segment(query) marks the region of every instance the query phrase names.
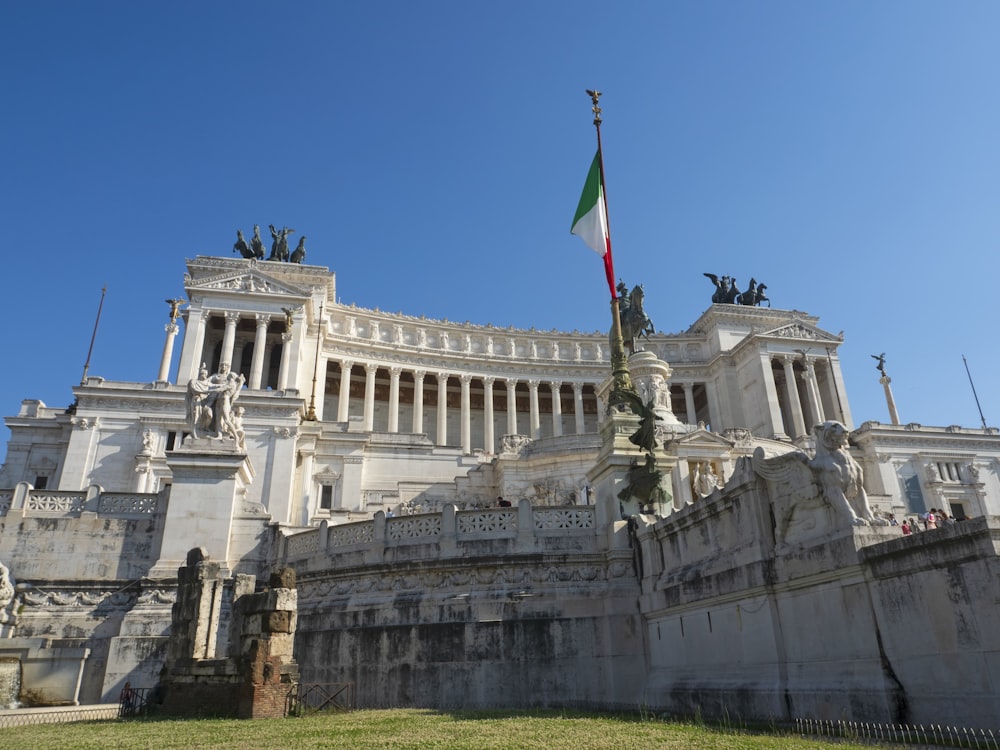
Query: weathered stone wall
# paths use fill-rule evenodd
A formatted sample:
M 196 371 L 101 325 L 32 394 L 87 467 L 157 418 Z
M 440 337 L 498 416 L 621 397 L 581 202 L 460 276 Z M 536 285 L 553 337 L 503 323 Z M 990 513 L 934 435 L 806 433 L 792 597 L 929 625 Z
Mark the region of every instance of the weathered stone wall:
M 995 624 L 1000 619 L 997 547 L 1000 518 L 983 518 L 904 538 L 897 527 L 847 527 L 776 551 L 766 487 L 744 467 L 725 492 L 659 521 L 641 524 L 638 533 L 643 559 L 642 606 L 647 628 L 650 673 L 643 700 L 649 706 L 678 713 L 763 720 L 805 717 L 887 722 L 942 723 L 993 728 L 1000 711 L 1000 685 L 996 667 L 1000 641 Z
M 636 605 L 637 590 L 625 524 L 597 523 L 599 511 L 592 506 L 534 509 L 524 501 L 518 507 L 458 512 L 449 506 L 442 514 L 385 519 L 380 515 L 372 522 L 320 529 L 288 538 L 287 562 L 298 568 L 299 624 L 295 653 L 303 672 L 303 684 L 353 682 L 357 706 L 635 706 L 644 679 L 643 636 Z

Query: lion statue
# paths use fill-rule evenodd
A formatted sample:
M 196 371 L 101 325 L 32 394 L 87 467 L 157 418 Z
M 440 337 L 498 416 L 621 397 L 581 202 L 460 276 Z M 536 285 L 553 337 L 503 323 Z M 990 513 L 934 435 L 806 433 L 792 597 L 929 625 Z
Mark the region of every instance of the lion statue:
M 863 484 L 863 470 L 847 450 L 848 432 L 844 425 L 836 421 L 827 421 L 813 427 L 816 440 L 816 456 L 808 462 L 819 483 L 824 497 L 834 511 L 847 517 L 853 525 L 886 525 L 888 521 L 874 517 Z

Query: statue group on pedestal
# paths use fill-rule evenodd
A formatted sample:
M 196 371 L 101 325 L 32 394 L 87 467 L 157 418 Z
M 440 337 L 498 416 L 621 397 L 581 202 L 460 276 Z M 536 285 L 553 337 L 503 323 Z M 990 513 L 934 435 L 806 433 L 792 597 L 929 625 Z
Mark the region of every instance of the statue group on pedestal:
M 642 285 L 636 285 L 629 291 L 624 281 L 620 280 L 616 287 L 619 299 L 619 315 L 623 341 L 631 353 L 635 353 L 635 340 L 640 337 L 648 337 L 650 333 L 655 333 L 655 328 L 651 320 L 644 310 L 644 289 Z
M 243 408 L 234 406 L 245 383 L 245 376 L 231 372 L 230 364 L 223 362 L 218 373 L 209 377 L 207 367 L 202 363 L 198 378 L 189 380 L 186 399 L 187 423 L 193 438 L 206 437 L 221 439 L 228 438 L 233 440 L 241 450 L 244 446 L 244 431 L 242 425 Z
M 278 230 L 273 224 L 269 226 L 272 237 L 271 255 L 266 259 L 270 261 L 287 262 L 300 264 L 304 262 L 306 254 L 305 245 L 306 236 L 302 236 L 294 251 L 289 252 L 288 235 L 296 231 L 286 227 Z M 259 225 L 254 225 L 254 232 L 249 244 L 245 239 L 241 229 L 237 231 L 237 240 L 233 247 L 233 252 L 239 252 L 243 258 L 260 260 L 264 259 L 265 252 Z
M 734 277 L 726 275 L 720 277 L 710 273 L 704 273 L 712 282 L 716 289 L 712 296 L 711 303 L 720 304 L 736 304 L 750 306 L 756 306 L 768 301 L 770 307 L 770 299 L 765 295 L 766 285 L 762 283 L 758 283 L 755 278 L 751 278 L 747 290 L 742 292 L 738 288 L 737 281 Z

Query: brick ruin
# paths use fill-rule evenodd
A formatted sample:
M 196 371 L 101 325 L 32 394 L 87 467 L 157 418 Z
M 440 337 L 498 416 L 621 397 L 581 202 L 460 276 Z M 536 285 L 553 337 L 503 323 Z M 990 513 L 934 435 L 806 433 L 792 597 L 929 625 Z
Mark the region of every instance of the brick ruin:
M 279 718 L 287 715 L 299 684 L 299 669 L 293 657 L 294 638 L 297 616 L 297 595 L 294 569 L 284 568 L 273 573 L 266 587 L 256 592 L 256 577 L 249 575 L 236 575 L 232 585 L 231 614 L 227 630 L 220 622 L 225 584 L 220 564 L 209 559 L 201 547 L 188 552 L 186 564 L 178 569 L 178 595 L 172 609 L 170 636 L 166 660 L 151 708 L 159 714 L 177 716 L 216 716 L 238 718 Z

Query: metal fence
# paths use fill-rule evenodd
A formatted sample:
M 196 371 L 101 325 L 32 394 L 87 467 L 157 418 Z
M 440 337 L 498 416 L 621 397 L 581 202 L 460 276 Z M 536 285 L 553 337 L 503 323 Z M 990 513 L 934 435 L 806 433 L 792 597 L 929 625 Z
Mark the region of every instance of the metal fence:
M 298 691 L 290 697 L 289 715 L 300 715 L 328 711 L 349 711 L 354 709 L 354 683 L 300 683 Z
M 888 743 L 911 747 L 941 747 L 972 748 L 978 750 L 1000 750 L 1000 730 L 996 731 L 936 725 L 894 725 L 863 722 L 827 721 L 796 719 L 795 732 L 802 735 L 832 737 L 859 742 Z
M 118 718 L 120 708 L 115 704 L 101 704 L 103 705 L 80 706 L 45 709 L 19 709 L 0 712 L 0 729 L 40 724 L 65 723 L 87 721 L 112 720 Z

